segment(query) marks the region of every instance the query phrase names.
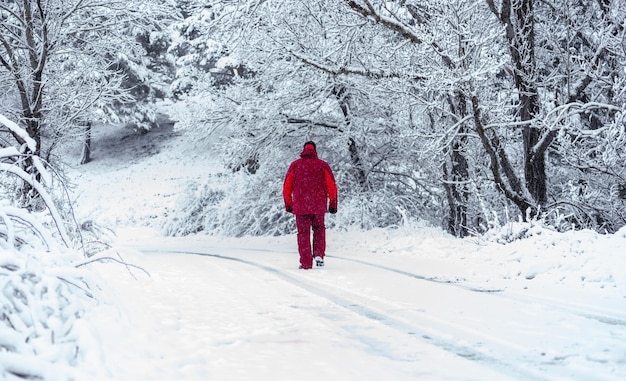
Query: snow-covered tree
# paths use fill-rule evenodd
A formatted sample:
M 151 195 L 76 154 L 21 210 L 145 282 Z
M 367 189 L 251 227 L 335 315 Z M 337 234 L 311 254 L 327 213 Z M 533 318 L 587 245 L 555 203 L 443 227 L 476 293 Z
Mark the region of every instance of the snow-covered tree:
M 499 2 L 487 1 L 487 6 L 502 26 L 499 39 L 491 37 L 495 46 L 506 47 L 509 56 L 498 71 L 490 70 L 491 76 L 477 75 L 481 70 L 456 74 L 451 70 L 442 80 L 453 78 L 471 78 L 459 81 L 453 89 L 468 102 L 448 102 L 459 105 L 458 110 L 471 109 L 473 129 L 479 137 L 490 162 L 483 164 L 490 170 L 494 184 L 518 209 L 522 217 L 542 214 L 565 202 L 557 194 L 562 178 L 548 177 L 556 168 L 563 172 L 564 159 L 560 162 L 550 161 L 553 167 L 547 168 L 547 154 L 554 151 L 554 140 L 560 132 L 579 141 L 594 127 L 590 123 L 580 131 L 574 122 L 581 115 L 586 116 L 597 125 L 601 123 L 620 124 L 619 106 L 612 100 L 611 92 L 624 81 L 619 62 L 623 62 L 623 49 L 617 41 L 623 40 L 623 14 L 615 2 L 550 4 L 545 2 L 503 0 Z M 472 61 L 475 68 L 491 68 L 489 61 L 499 54 L 497 49 L 482 55 L 475 54 L 488 51 L 477 42 L 482 41 L 480 29 L 462 30 L 461 9 L 474 9 L 474 19 L 465 14 L 465 21 L 485 31 L 497 31 L 480 2 L 403 2 L 415 20 L 439 19 L 438 23 L 422 23 L 430 33 L 442 24 L 454 36 L 459 36 L 458 44 L 451 42 L 444 33 L 430 39 L 421 38 L 416 34 L 423 31 L 404 21 L 388 2 L 346 1 L 351 8 L 379 25 L 383 25 L 413 40 L 425 40 L 450 68 L 464 67 L 465 62 Z M 454 54 L 445 53 L 456 44 L 463 52 L 460 66 Z M 592 87 L 603 101 L 598 104 L 591 102 L 588 95 Z M 599 222 L 612 230 L 616 228 L 615 221 L 608 224 L 604 215 Z M 581 51 L 572 61 L 570 45 Z M 618 166 L 600 166 L 614 175 Z M 594 35 L 594 25 L 605 25 L 600 34 Z M 552 112 L 554 104 L 564 104 L 560 111 Z M 569 94 L 554 101 L 554 88 L 557 94 Z M 451 161 L 464 169 L 463 159 Z M 561 152 L 561 156 L 568 157 L 576 153 Z M 617 174 L 612 182 L 614 190 L 618 178 Z M 598 115 L 607 116 L 602 123 Z M 434 89 L 429 86 L 420 90 Z M 588 204 L 583 208 L 594 208 Z
M 533 0 L 420 1 L 260 1 L 231 1 L 205 2 L 210 36 L 227 55 L 219 59 L 232 67 L 246 67 L 247 75 L 235 76 L 228 86 L 216 86 L 211 80 L 193 84 L 195 95 L 191 115 L 183 124 L 195 130 L 199 142 L 222 135 L 222 156 L 229 168 L 255 174 L 237 185 L 244 201 L 235 206 L 236 220 L 253 229 L 241 227 L 239 233 L 262 232 L 264 227 L 241 217 L 252 211 L 276 232 L 277 220 L 281 224 L 279 198 L 282 171 L 307 139 L 317 140 L 325 156 L 337 169 L 343 204 L 350 212 L 336 217 L 339 226 L 357 225 L 367 227 L 399 223 L 406 215 L 444 223 L 450 232 L 462 236 L 492 220 L 545 216 L 562 209 L 569 176 L 577 169 L 566 159 L 583 155 L 597 159 L 597 149 L 609 143 L 603 134 L 594 134 L 590 124 L 575 122 L 583 117 L 612 126 L 610 136 L 620 132 L 624 73 L 617 70 L 623 60 L 623 17 L 615 2 L 601 2 L 583 6 L 572 0 L 567 7 Z M 600 167 L 612 180 L 612 190 L 620 189 L 619 159 Z M 582 52 L 573 59 L 567 59 L 567 41 Z M 566 9 L 593 17 L 553 16 Z M 607 26 L 597 36 L 593 31 L 597 23 Z M 216 211 L 223 197 L 211 198 Z M 559 32 L 550 34 L 547 27 L 557 24 Z M 603 96 L 599 104 L 589 96 L 593 93 Z
M 580 2 L 576 1 L 567 1 L 558 3 L 540 2 L 537 12 L 538 25 L 537 39 L 538 55 L 542 64 L 538 70 L 542 110 L 541 122 L 554 141 L 548 153 L 550 165 L 548 183 L 552 189 L 548 206 L 562 215 L 568 226 L 593 228 L 602 231 L 614 231 L 626 223 L 626 196 L 620 189 L 626 189 L 625 173 L 626 159 L 624 142 L 626 99 L 626 74 L 624 67 L 626 60 L 626 46 L 624 42 L 626 35 L 626 10 L 619 1 Z
M 400 221 L 407 208 L 416 211 L 418 202 L 412 197 L 393 197 L 399 193 L 416 194 L 425 191 L 419 175 L 400 168 L 412 150 L 403 150 L 402 145 L 412 145 L 397 132 L 410 121 L 409 109 L 397 114 L 394 108 L 386 106 L 385 91 L 371 91 L 378 86 L 374 80 L 388 74 L 377 71 L 366 72 L 356 64 L 346 70 L 356 70 L 353 76 L 343 76 L 338 65 L 348 52 L 332 52 L 343 37 L 338 16 L 356 21 L 355 16 L 324 10 L 325 5 L 335 9 L 339 4 L 322 4 L 269 2 L 264 4 L 211 8 L 215 13 L 214 19 L 231 22 L 225 30 L 223 25 L 213 25 L 214 38 L 230 42 L 232 54 L 220 61 L 224 67 L 244 66 L 244 75 L 235 78 L 231 85 L 220 88 L 207 83 L 195 86 L 201 95 L 185 124 L 195 128 L 201 141 L 216 131 L 228 137 L 222 144 L 226 165 L 233 170 L 245 168 L 251 173 L 249 191 L 255 192 L 257 181 L 273 184 L 264 188 L 263 201 L 250 197 L 240 204 L 241 212 L 262 208 L 268 216 L 282 212 L 282 205 L 276 203 L 283 177 L 289 161 L 296 158 L 304 141 L 311 139 L 319 142 L 320 154 L 336 166 L 346 208 L 354 207 L 358 214 L 346 213 L 341 225 L 362 225 L 368 227 Z M 358 43 L 361 50 L 368 43 L 364 37 Z M 399 73 L 388 73 L 389 78 L 398 78 Z M 327 62 L 317 59 L 331 54 Z M 391 177 L 402 181 L 387 182 Z M 256 204 L 247 206 L 248 199 Z M 405 188 L 400 193 L 396 187 Z
M 130 87 L 126 85 L 124 73 L 120 69 L 120 64 L 125 63 L 126 72 L 134 71 L 143 81 L 146 64 L 141 62 L 144 53 L 141 44 L 133 37 L 152 29 L 154 24 L 172 13 L 168 8 L 168 2 L 157 3 L 142 0 L 116 1 L 74 0 L 70 1 L 48 0 L 20 0 L 16 1 L 0 1 L 0 81 L 3 90 L 1 111 L 19 122 L 36 144 L 35 151 L 30 153 L 49 159 L 53 148 L 66 137 L 79 134 L 86 122 L 96 119 L 107 120 L 116 120 L 124 117 L 121 106 L 135 100 Z M 132 113 L 132 121 L 145 119 L 146 112 Z M 23 145 L 20 136 L 13 134 L 14 138 Z

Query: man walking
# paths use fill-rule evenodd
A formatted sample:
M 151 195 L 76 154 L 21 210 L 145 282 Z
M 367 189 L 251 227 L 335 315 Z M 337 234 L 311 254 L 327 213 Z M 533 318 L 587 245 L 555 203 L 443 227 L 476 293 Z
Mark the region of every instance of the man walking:
M 300 159 L 295 160 L 288 169 L 283 186 L 283 194 L 286 211 L 295 214 L 296 218 L 298 251 L 300 256 L 300 269 L 312 269 L 314 256 L 317 266 L 323 266 L 326 246 L 324 216 L 327 211 L 333 214 L 337 212 L 337 189 L 333 174 L 328 163 L 318 158 L 315 142 L 306 142 L 300 155 Z M 313 242 L 311 250 L 311 227 L 313 231 Z

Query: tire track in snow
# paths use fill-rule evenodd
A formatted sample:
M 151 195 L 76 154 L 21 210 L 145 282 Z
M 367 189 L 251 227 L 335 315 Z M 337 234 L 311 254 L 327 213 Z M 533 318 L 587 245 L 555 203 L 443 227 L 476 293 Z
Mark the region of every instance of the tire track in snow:
M 596 307 L 588 305 L 579 305 L 539 295 L 528 296 L 508 291 L 503 288 L 489 288 L 472 286 L 461 283 L 457 280 L 433 277 L 426 276 L 391 267 L 358 259 L 334 255 L 327 255 L 326 257 L 360 264 L 402 275 L 413 279 L 445 285 L 474 292 L 490 294 L 496 297 L 517 301 L 529 304 L 536 304 L 553 309 L 557 307 L 560 311 L 567 312 L 588 319 L 600 322 L 604 324 L 616 326 L 626 326 L 626 316 L 614 310 L 599 309 Z M 279 253 L 275 250 L 262 249 L 236 248 L 240 251 Z M 292 254 L 292 252 L 284 251 L 285 254 Z
M 614 311 L 602 310 L 586 305 L 576 305 L 547 297 L 536 295 L 528 296 L 516 293 L 507 292 L 503 293 L 506 290 L 502 288 L 482 288 L 465 285 L 456 281 L 432 277 L 428 277 L 394 268 L 357 259 L 332 255 L 328 255 L 327 257 L 356 263 L 388 271 L 412 278 L 425 281 L 449 285 L 470 291 L 493 294 L 494 296 L 526 303 L 541 304 L 550 308 L 557 307 L 559 310 L 573 314 L 605 324 L 610 325 L 626 326 L 626 316 L 622 316 Z
M 494 342 L 498 346 L 508 348 L 519 353 L 525 349 L 515 344 L 492 336 L 488 337 L 472 329 L 427 315 L 422 312 L 408 311 L 410 318 L 398 319 L 384 312 L 389 306 L 394 307 L 393 303 L 373 299 L 364 294 L 351 291 L 317 281 L 298 275 L 300 270 L 294 270 L 293 275 L 286 271 L 258 262 L 227 255 L 212 253 L 192 251 L 162 250 L 141 250 L 145 253 L 166 253 L 204 256 L 224 260 L 236 262 L 255 267 L 268 272 L 289 283 L 327 300 L 338 306 L 355 314 L 386 326 L 416 339 L 434 346 L 508 376 L 522 380 L 533 380 L 542 381 L 562 379 L 562 377 L 551 377 L 527 366 L 514 364 L 504 359 L 477 350 L 454 339 L 455 335 L 450 335 L 451 331 L 467 332 L 471 336 L 480 337 L 479 343 Z M 374 267 L 408 276 L 414 279 L 436 283 L 442 286 L 458 287 L 468 292 L 491 292 L 460 285 L 446 281 L 425 277 L 400 270 L 385 267 L 357 260 L 351 260 L 363 265 Z
M 501 288 L 482 288 L 465 285 L 456 281 L 434 277 L 428 277 L 398 269 L 357 259 L 331 255 L 327 255 L 327 257 L 357 263 L 391 272 L 412 278 L 425 281 L 448 285 L 475 292 L 488 293 L 497 293 L 505 290 Z

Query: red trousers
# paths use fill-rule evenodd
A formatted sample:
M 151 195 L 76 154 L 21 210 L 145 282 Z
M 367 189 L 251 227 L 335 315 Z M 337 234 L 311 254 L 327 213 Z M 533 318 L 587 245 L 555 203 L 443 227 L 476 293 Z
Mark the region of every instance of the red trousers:
M 325 233 L 324 214 L 306 214 L 302 215 L 296 215 L 297 239 L 300 262 L 303 268 L 312 268 L 313 257 L 316 256 L 324 257 L 326 244 Z M 312 246 L 313 250 L 311 250 L 311 227 L 313 232 L 313 241 Z

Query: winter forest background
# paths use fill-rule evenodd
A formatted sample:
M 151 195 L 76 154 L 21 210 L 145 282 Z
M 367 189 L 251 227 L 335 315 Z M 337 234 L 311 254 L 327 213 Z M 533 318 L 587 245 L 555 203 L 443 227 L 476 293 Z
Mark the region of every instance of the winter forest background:
M 72 163 L 67 146 L 83 146 L 81 163 L 90 162 L 92 132 L 122 125 L 144 132 L 169 124 L 194 137 L 188 156 L 178 158 L 181 168 L 190 160 L 220 160 L 223 170 L 208 176 L 199 176 L 178 199 L 178 207 L 159 226 L 167 235 L 182 236 L 200 232 L 223 236 L 277 236 L 295 232 L 293 217 L 284 211 L 281 189 L 285 171 L 306 140 L 315 140 L 321 157 L 333 167 L 339 190 L 339 213 L 329 222 L 336 231 L 392 228 L 414 221 L 441 228 L 457 237 L 477 235 L 514 221 L 532 221 L 557 231 L 591 229 L 602 234 L 616 232 L 626 224 L 626 12 L 622 0 L 181 0 L 0 0 L 0 305 L 2 370 L 18 378 L 46 379 L 49 360 L 76 361 L 82 326 L 78 321 L 94 295 L 83 267 L 95 261 L 120 259 L 100 255 L 108 245 L 98 221 L 80 219 L 75 214 L 74 180 L 67 173 Z M 44 354 L 42 360 L 24 362 L 12 353 Z M 525 235 L 524 229 L 502 239 L 512 241 Z
M 119 122 L 148 130 L 166 118 L 195 133 L 197 144 L 188 150 L 201 151 L 216 143 L 226 170 L 218 178 L 200 179 L 165 228 L 170 235 L 202 231 L 235 235 L 283 234 L 294 229 L 278 197 L 285 169 L 306 139 L 318 142 L 322 157 L 333 165 L 341 192 L 341 213 L 335 221 L 337 228 L 394 226 L 408 219 L 422 219 L 462 237 L 513 220 L 540 219 L 561 230 L 591 228 L 601 232 L 614 232 L 626 223 L 625 141 L 626 54 L 624 10 L 619 1 L 458 0 L 440 1 L 167 1 L 1 1 L 0 58 L 1 114 L 20 125 L 36 146 L 25 145 L 24 134 L 2 129 L 2 147 L 17 147 L 21 155 L 3 155 L 3 168 L 13 164 L 40 180 L 40 169 L 31 162 L 35 154 L 62 174 L 63 158 L 55 155 L 59 146 L 78 139 L 85 142 L 83 162 L 89 161 L 90 130 Z M 32 196 L 21 180 L 2 182 L 6 194 L 16 196 L 18 205 L 32 207 Z

